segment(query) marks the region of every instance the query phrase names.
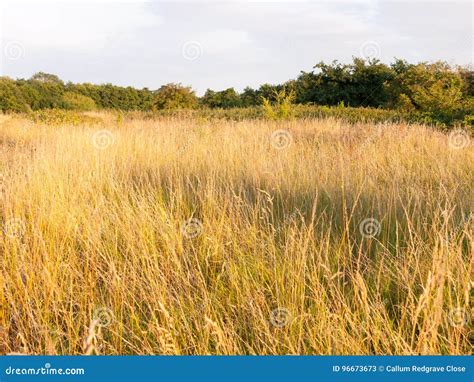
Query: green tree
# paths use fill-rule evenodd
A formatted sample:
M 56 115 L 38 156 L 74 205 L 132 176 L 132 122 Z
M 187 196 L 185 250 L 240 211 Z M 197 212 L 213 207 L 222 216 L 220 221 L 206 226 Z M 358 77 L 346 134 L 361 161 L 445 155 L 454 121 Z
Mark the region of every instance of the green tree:
M 259 105 L 261 102 L 259 99 L 258 91 L 250 87 L 246 87 L 240 95 L 241 103 L 243 107 L 250 107 Z
M 56 75 L 43 72 L 36 72 L 30 79 L 31 81 L 35 81 L 44 83 L 55 84 L 59 84 L 63 85 L 64 84 L 62 80 Z
M 20 112 L 24 112 L 28 110 L 28 106 L 26 101 L 24 98 L 20 88 L 19 88 L 14 80 L 6 77 L 0 77 L 0 111 L 4 112 L 9 111 Z
M 210 89 L 207 89 L 205 93 L 200 99 L 200 104 L 206 107 L 213 108 L 218 107 L 217 96 L 217 92 Z
M 388 66 L 376 60 L 365 60 L 358 58 L 354 58 L 351 68 L 351 77 L 348 104 L 353 106 L 372 107 L 384 107 L 390 100 L 390 95 L 387 88 L 387 84 L 391 82 L 395 76 L 394 71 Z
M 230 108 L 239 107 L 242 105 L 241 100 L 239 95 L 234 88 L 229 88 L 222 91 L 216 92 L 212 90 L 208 89 L 204 95 L 201 99 L 201 104 L 208 107 L 215 108 Z
M 28 91 L 32 94 L 38 95 L 38 99 L 35 99 L 35 104 L 31 105 L 34 109 L 55 108 L 61 108 L 63 101 L 62 97 L 65 90 L 65 86 L 58 76 L 51 74 L 40 72 L 33 75 L 24 85 L 28 87 Z
M 66 109 L 81 111 L 90 111 L 96 109 L 96 105 L 93 99 L 87 96 L 69 91 L 64 93 L 63 98 L 63 107 Z
M 446 62 L 438 62 L 434 63 L 422 63 L 410 66 L 398 76 L 395 82 L 400 93 L 397 100 L 400 107 L 415 109 L 438 121 L 449 123 L 455 119 L 463 119 L 465 115 L 469 112 L 469 103 L 465 96 L 466 87 L 466 83 L 460 71 L 452 68 Z
M 262 85 L 261 85 L 257 93 L 260 105 L 262 102 L 263 98 L 264 98 L 272 102 L 276 101 L 277 95 L 283 88 L 283 86 L 281 85 L 273 85 L 266 83 Z
M 153 99 L 153 108 L 159 110 L 166 109 L 170 110 L 175 109 L 192 109 L 196 107 L 198 103 L 198 99 L 191 87 L 185 87 L 180 84 L 170 83 L 159 88 L 155 93 Z
M 344 64 L 334 61 L 330 64 L 325 64 L 323 61 L 315 65 L 316 72 L 302 72 L 294 84 L 296 92 L 297 102 L 302 103 L 312 103 L 326 105 L 337 105 L 343 103 L 346 105 L 357 107 L 361 106 L 366 107 L 380 107 L 385 105 L 390 99 L 390 95 L 385 85 L 394 78 L 394 71 L 386 65 L 381 63 L 377 60 L 365 60 L 358 58 L 354 58 L 352 64 Z

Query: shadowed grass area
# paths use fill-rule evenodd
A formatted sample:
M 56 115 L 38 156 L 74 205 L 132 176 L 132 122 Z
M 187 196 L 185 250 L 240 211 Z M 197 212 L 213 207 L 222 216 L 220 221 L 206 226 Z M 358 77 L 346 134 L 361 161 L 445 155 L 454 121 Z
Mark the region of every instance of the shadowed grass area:
M 3 230 L 0 241 L 0 349 L 1 353 L 60 354 L 470 354 L 473 254 L 474 152 L 466 134 L 464 144 L 454 144 L 447 135 L 423 126 L 348 124 L 337 120 L 296 120 L 285 122 L 245 121 L 240 122 L 187 119 L 116 121 L 112 114 L 100 114 L 101 126 L 48 125 L 11 117 L 0 117 L 0 217 Z

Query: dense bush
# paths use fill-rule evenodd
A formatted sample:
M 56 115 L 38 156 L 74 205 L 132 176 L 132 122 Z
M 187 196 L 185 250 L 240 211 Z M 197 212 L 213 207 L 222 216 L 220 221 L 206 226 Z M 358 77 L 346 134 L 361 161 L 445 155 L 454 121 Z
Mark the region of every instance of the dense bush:
M 94 117 L 73 111 L 70 111 L 58 109 L 46 109 L 44 110 L 40 110 L 28 113 L 27 115 L 29 119 L 33 120 L 34 122 L 49 125 L 60 125 L 64 124 L 68 125 L 93 125 L 102 124 L 102 119 L 98 117 Z
M 204 95 L 200 100 L 202 105 L 213 108 L 228 108 L 241 107 L 242 103 L 241 99 L 239 95 L 234 88 L 230 88 L 223 91 L 218 92 L 208 89 Z
M 368 112 L 364 110 L 358 111 L 351 108 L 366 108 L 370 115 L 407 115 L 419 121 L 446 126 L 463 125 L 472 126 L 474 110 L 474 85 L 473 72 L 464 68 L 454 67 L 442 62 L 411 64 L 399 59 L 389 66 L 376 60 L 367 61 L 356 58 L 349 64 L 342 64 L 335 61 L 329 64 L 318 63 L 311 72 L 303 72 L 295 79 L 282 84 L 263 84 L 257 89 L 245 88 L 240 94 L 232 88 L 221 91 L 209 90 L 199 99 L 191 88 L 176 84 L 167 84 L 155 91 L 147 89 L 137 89 L 106 84 L 101 85 L 64 83 L 55 75 L 39 72 L 29 79 L 14 80 L 0 76 L 0 111 L 25 112 L 31 110 L 56 109 L 90 110 L 95 109 L 115 109 L 123 111 L 162 111 L 171 112 L 177 109 L 194 109 L 198 107 L 211 110 L 262 107 L 271 119 L 270 112 L 281 103 L 278 94 L 294 94 L 294 103 L 298 105 L 345 106 L 337 109 L 311 108 L 311 112 L 326 113 L 329 109 L 331 114 L 343 115 L 353 119 L 357 113 L 364 117 Z M 234 116 L 248 114 L 248 110 L 229 113 Z M 394 111 L 390 112 L 383 111 L 375 112 L 373 108 Z M 256 112 L 252 110 L 251 115 L 261 114 L 261 110 Z M 281 104 L 288 109 L 290 104 Z
M 0 79 L 0 110 L 4 112 L 8 111 L 19 112 L 23 112 L 28 110 L 28 105 L 23 93 L 14 80 L 5 77 Z
M 413 122 L 418 122 L 422 123 L 427 122 L 422 114 L 412 113 L 408 113 L 401 110 L 391 110 L 372 108 L 358 108 L 335 106 L 326 106 L 310 105 L 292 104 L 288 114 L 281 114 L 281 118 L 273 117 L 261 106 L 256 107 L 236 108 L 225 109 L 221 108 L 203 108 L 191 110 L 186 109 L 176 110 L 161 110 L 154 112 L 130 112 L 126 113 L 126 119 L 159 119 L 163 117 L 173 117 L 179 119 L 195 118 L 203 121 L 220 119 L 234 121 L 272 119 L 287 119 L 291 117 L 299 119 L 319 119 L 334 118 L 342 120 L 349 123 L 354 123 Z M 271 106 L 275 115 L 278 110 L 278 106 L 272 101 Z
M 66 92 L 63 96 L 63 103 L 65 109 L 81 111 L 90 111 L 96 109 L 96 105 L 93 99 L 87 96 L 80 94 L 72 92 Z
M 159 89 L 156 92 L 153 99 L 153 109 L 157 110 L 192 109 L 196 107 L 198 103 L 198 99 L 193 90 L 189 87 L 185 87 L 178 84 L 171 83 L 163 86 Z
M 395 74 L 391 68 L 377 61 L 366 61 L 356 58 L 352 64 L 341 64 L 336 61 L 329 65 L 322 62 L 315 66 L 316 72 L 307 73 L 303 72 L 294 83 L 298 96 L 297 103 L 310 103 L 326 105 L 336 105 L 342 102 L 346 105 L 354 107 L 382 107 L 388 102 L 389 98 L 388 92 L 385 85 L 394 79 Z
M 407 66 L 393 81 L 391 86 L 396 88 L 395 95 L 396 93 L 395 104 L 401 108 L 411 110 L 418 110 L 432 120 L 447 123 L 454 120 L 463 120 L 465 116 L 472 113 L 472 97 L 469 99 L 467 84 L 464 78 L 459 71 L 455 71 L 451 67 L 444 63 L 427 64 L 425 63 Z
M 294 108 L 294 104 L 295 94 L 291 91 L 287 92 L 284 88 L 283 90 L 274 92 L 274 99 L 273 103 L 269 98 L 262 97 L 263 103 L 262 107 L 264 114 L 267 119 L 276 120 L 286 120 L 294 117 L 295 112 Z

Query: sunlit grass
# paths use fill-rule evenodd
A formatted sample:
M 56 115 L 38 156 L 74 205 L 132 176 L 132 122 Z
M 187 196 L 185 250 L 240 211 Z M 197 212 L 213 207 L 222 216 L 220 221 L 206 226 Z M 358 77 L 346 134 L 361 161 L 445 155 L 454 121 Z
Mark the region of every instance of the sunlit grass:
M 347 125 L 337 120 L 273 122 L 232 122 L 179 119 L 117 121 L 112 115 L 104 114 L 101 126 L 49 126 L 11 117 L 0 117 L 0 217 L 3 230 L 0 240 L 0 353 L 42 354 L 470 354 L 473 255 L 474 151 L 471 144 L 450 145 L 447 135 L 422 126 L 392 125 Z

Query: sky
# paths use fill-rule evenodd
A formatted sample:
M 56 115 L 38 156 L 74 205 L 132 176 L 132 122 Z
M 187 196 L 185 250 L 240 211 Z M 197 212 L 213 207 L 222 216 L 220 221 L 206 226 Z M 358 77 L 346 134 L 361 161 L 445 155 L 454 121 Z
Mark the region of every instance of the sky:
M 471 1 L 428 0 L 394 1 L 377 0 L 329 1 L 316 0 L 286 1 L 215 0 L 147 1 L 123 0 L 44 1 L 0 0 L 0 75 L 16 78 L 27 78 L 39 71 L 56 74 L 65 81 L 101 83 L 157 89 L 163 84 L 174 82 L 193 87 L 201 96 L 207 88 L 220 90 L 232 87 L 239 91 L 248 86 L 257 87 L 264 83 L 280 83 L 298 76 L 301 71 L 309 71 L 320 61 L 330 62 L 334 60 L 347 63 L 354 57 L 377 58 L 386 63 L 402 58 L 412 62 L 444 60 L 452 64 L 473 65 L 473 6 Z

